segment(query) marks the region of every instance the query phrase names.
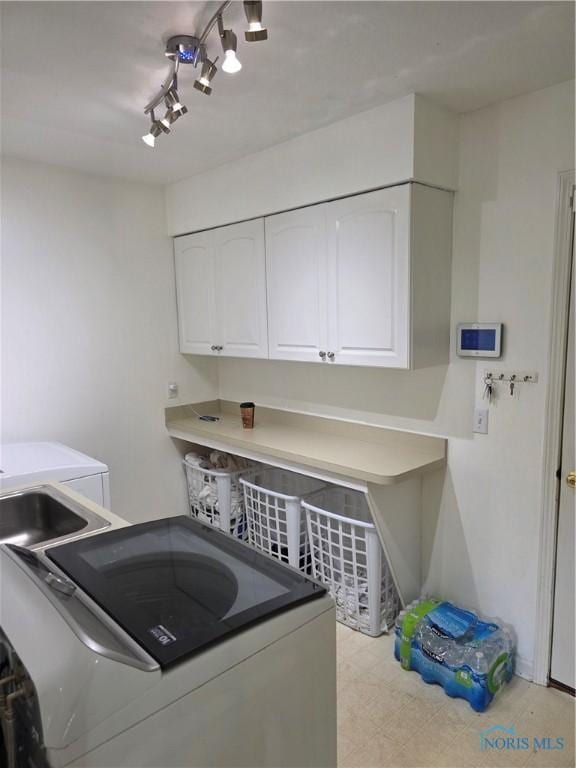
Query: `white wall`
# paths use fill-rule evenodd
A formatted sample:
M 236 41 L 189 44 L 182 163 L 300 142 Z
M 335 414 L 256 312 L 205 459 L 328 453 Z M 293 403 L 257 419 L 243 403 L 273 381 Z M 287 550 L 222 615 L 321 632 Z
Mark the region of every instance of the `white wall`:
M 450 365 L 409 372 L 373 370 L 266 361 L 220 360 L 219 365 L 220 397 L 237 400 L 252 399 L 258 403 L 449 436 L 448 471 L 427 478 L 425 488 L 423 568 L 427 589 L 513 623 L 519 635 L 520 670 L 529 675 L 533 656 L 542 460 L 541 452 L 547 376 L 552 260 L 557 172 L 573 167 L 573 83 L 565 83 L 463 116 L 460 121 L 459 178 L 455 204 L 452 323 L 470 320 L 503 321 L 506 331 L 504 358 L 493 365 L 495 369 L 536 369 L 541 376 L 538 385 L 522 387 L 515 400 L 504 394 L 490 409 L 489 435 L 472 435 L 471 428 L 475 399 L 480 400 L 480 379 L 485 364 L 459 359 L 452 353 Z M 330 169 L 312 168 L 314 186 L 329 183 Z M 242 195 L 248 198 L 259 194 L 246 176 Z M 283 165 L 284 144 L 272 150 L 275 165 Z M 373 148 L 365 144 L 356 151 L 369 155 Z M 226 167 L 217 170 L 215 178 L 226 178 Z M 230 211 L 223 205 L 218 215 L 226 217 Z
M 367 111 L 213 170 L 167 186 L 168 232 L 173 235 L 214 227 L 344 195 L 414 179 L 453 189 L 456 182 L 456 143 L 457 121 L 455 115 L 417 95 L 413 94 Z
M 38 164 L 4 158 L 2 169 L 2 441 L 58 440 L 102 460 L 111 467 L 112 508 L 133 521 L 183 512 L 185 496 L 179 452 L 164 430 L 164 411 L 167 381 L 179 380 L 183 402 L 214 397 L 217 373 L 211 360 L 185 358 L 178 353 L 172 246 L 165 233 L 163 188 L 115 181 Z
M 574 167 L 574 82 L 569 82 L 510 100 L 462 117 L 459 155 L 460 171 L 455 213 L 453 321 L 470 318 L 505 322 L 505 353 L 494 369 L 534 369 L 541 375 L 538 385 L 522 387 L 514 400 L 505 390 L 490 411 L 489 435 L 449 441 L 449 468 L 443 486 L 438 520 L 428 517 L 429 570 L 428 585 L 446 595 L 513 622 L 519 634 L 520 671 L 530 674 L 534 653 L 536 600 L 543 461 L 542 452 L 550 334 L 554 231 L 559 172 Z M 481 403 L 481 375 L 486 363 L 476 364 L 476 398 Z

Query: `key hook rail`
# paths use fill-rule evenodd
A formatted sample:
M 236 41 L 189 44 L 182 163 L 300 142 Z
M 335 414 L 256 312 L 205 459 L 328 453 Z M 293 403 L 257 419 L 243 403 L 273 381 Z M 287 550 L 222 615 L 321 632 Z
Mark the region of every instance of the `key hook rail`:
M 518 385 L 527 384 L 535 384 L 538 380 L 538 373 L 533 371 L 498 371 L 485 370 L 483 379 L 484 385 L 484 389 L 483 398 L 491 402 L 492 398 L 497 392 L 498 385 L 508 384 L 510 396 L 513 396 L 515 390 Z

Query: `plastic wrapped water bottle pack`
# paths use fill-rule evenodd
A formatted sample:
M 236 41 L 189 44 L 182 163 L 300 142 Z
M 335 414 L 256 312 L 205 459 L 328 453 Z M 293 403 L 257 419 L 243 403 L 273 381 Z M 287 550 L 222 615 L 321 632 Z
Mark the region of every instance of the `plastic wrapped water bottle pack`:
M 404 669 L 417 671 L 425 682 L 440 684 L 449 696 L 465 698 L 476 711 L 484 711 L 504 684 L 510 680 L 514 672 L 516 645 L 513 630 L 508 625 L 480 619 L 476 614 L 435 598 L 414 601 L 398 615 L 395 628 L 395 656 Z

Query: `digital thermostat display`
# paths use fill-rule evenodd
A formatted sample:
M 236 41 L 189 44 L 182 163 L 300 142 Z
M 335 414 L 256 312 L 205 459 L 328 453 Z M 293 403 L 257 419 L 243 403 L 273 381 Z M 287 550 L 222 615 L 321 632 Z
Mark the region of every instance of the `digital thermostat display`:
M 501 349 L 502 327 L 501 323 L 463 323 L 458 325 L 457 334 L 457 352 L 460 357 L 476 357 L 497 358 L 501 356 Z

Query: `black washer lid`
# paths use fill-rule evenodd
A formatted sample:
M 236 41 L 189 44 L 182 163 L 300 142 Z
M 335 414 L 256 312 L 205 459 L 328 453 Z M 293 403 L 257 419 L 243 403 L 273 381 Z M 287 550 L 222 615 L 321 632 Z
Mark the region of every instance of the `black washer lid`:
M 243 543 L 189 517 L 182 515 L 105 532 L 46 550 L 46 554 L 164 668 L 265 619 L 325 594 L 326 590 L 300 573 L 262 554 Z

